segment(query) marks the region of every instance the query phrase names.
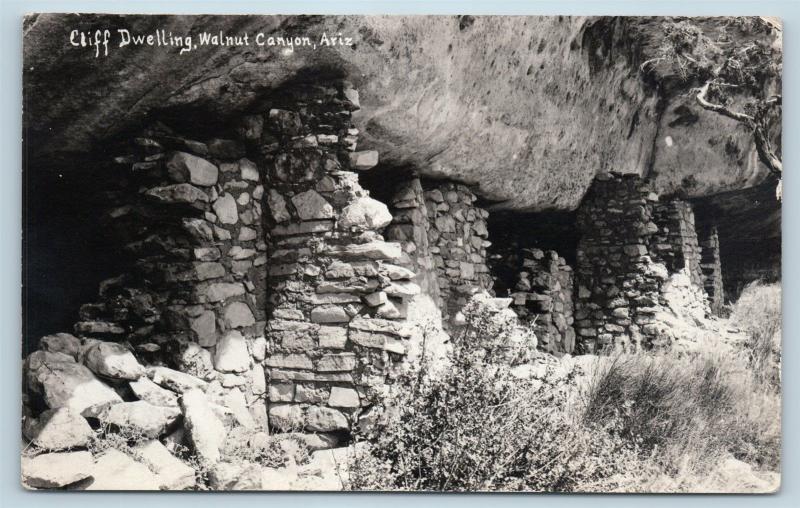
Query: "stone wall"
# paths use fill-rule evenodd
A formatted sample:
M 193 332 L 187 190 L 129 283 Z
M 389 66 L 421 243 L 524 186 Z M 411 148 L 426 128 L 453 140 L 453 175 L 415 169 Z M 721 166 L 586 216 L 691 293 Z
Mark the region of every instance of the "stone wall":
M 428 237 L 431 224 L 429 219 L 422 185 L 419 178 L 414 177 L 407 180 L 399 185 L 391 199 L 390 208 L 392 216 L 392 223 L 386 230 L 385 235 L 388 241 L 396 241 L 402 246 L 403 257 L 398 263 L 416 272 L 414 282 L 420 286 L 422 291 L 430 296 L 434 301 L 439 302 L 439 287 L 436 268 Z
M 108 213 L 113 228 L 119 233 L 123 250 L 134 260 L 129 272 L 100 284 L 99 302 L 82 305 L 74 333 L 78 336 L 129 343 L 147 365 L 174 369 L 200 379 L 210 400 L 237 409 L 232 412 L 240 425 L 266 427 L 265 376 L 259 364 L 264 355 L 266 245 L 262 237 L 260 200 L 264 191 L 257 165 L 245 157 L 244 146 L 238 140 L 212 139 L 205 143 L 183 138 L 161 125 L 132 140 L 129 153 L 114 159 L 121 168 L 120 178 L 127 182 L 128 191 L 109 197 L 116 204 Z M 165 373 L 155 369 L 148 373 L 153 380 Z
M 670 200 L 662 203 L 656 203 L 653 208 L 653 220 L 658 227 L 658 231 L 651 238 L 650 250 L 653 254 L 654 260 L 664 262 L 671 274 L 686 269 L 692 283 L 703 287 L 704 279 L 701 269 L 701 255 L 696 228 L 694 215 L 691 204 L 682 200 Z
M 576 279 L 575 323 L 579 351 L 583 353 L 595 353 L 607 348 L 620 347 L 629 348 L 666 346 L 653 319 L 660 303 L 660 288 L 669 275 L 664 265 L 654 262 L 648 248 L 659 228 L 654 222 L 654 205 L 659 199 L 650 186 L 635 175 L 599 174 L 579 207 L 577 220 L 580 237 L 577 254 Z
M 700 232 L 701 263 L 700 265 L 703 277 L 703 286 L 708 296 L 711 311 L 716 314 L 720 313 L 724 304 L 724 293 L 722 269 L 721 263 L 719 237 L 716 227 L 710 227 L 706 230 Z
M 426 185 L 424 193 L 425 206 L 429 223 L 427 231 L 429 248 L 436 269 L 440 307 L 445 317 L 452 319 L 465 304 L 470 296 L 479 290 L 492 290 L 492 280 L 487 263 L 487 255 L 486 250 L 490 245 L 486 223 L 489 212 L 475 205 L 476 197 L 465 185 L 447 182 L 434 182 Z
M 264 126 L 258 141 L 269 177 L 268 204 L 268 337 L 269 425 L 281 431 L 301 429 L 312 432 L 347 433 L 365 409 L 374 403 L 406 353 L 409 333 L 404 325 L 408 299 L 419 292 L 412 271 L 395 264 L 402 258 L 401 244 L 385 242 L 380 233 L 393 219 L 385 205 L 373 199 L 359 186 L 357 171 L 369 170 L 377 164 L 377 152 L 355 152 L 358 131 L 351 126 L 351 112 L 359 107 L 357 92 L 343 83 L 335 86 L 294 87 L 290 95 L 274 99 L 267 114 L 252 123 Z
M 511 295 L 513 297 L 512 308 L 523 322 L 533 323 L 539 349 L 558 355 L 573 353 L 575 345 L 575 332 L 573 326 L 573 277 L 572 268 L 554 251 L 543 251 L 539 249 L 522 249 L 521 254 L 521 264 L 517 282 Z

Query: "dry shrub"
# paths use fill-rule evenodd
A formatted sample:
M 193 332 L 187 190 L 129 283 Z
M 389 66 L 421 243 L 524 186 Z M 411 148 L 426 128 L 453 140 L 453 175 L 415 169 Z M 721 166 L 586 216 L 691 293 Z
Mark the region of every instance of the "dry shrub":
M 619 479 L 631 474 L 636 455 L 635 444 L 622 438 L 613 419 L 608 419 L 598 425 L 585 425 L 569 411 L 569 396 L 576 371 L 559 374 L 552 370 L 541 380 L 518 379 L 512 375 L 512 365 L 530 355 L 536 342 L 532 335 L 522 334 L 506 311 L 497 312 L 474 298 L 464 311 L 466 325 L 453 338 L 452 365 L 439 377 L 429 375 L 427 365 L 397 381 L 385 416 L 372 432 L 360 437 L 371 441 L 367 453 L 356 457 L 350 473 L 351 488 L 362 490 L 494 491 L 499 490 L 568 491 L 607 491 L 617 487 Z

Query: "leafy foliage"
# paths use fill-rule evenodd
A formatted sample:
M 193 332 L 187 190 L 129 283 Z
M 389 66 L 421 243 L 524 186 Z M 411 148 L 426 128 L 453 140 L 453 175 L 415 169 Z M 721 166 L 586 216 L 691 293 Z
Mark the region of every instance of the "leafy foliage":
M 552 366 L 538 379 L 518 378 L 512 365 L 525 358 L 530 359 L 535 341 L 530 333 L 521 333 L 505 311 L 497 312 L 475 298 L 464 311 L 467 324 L 453 337 L 453 362 L 442 377 L 431 376 L 426 366 L 400 380 L 382 420 L 373 431 L 361 437 L 370 440 L 369 453 L 357 457 L 351 472 L 352 487 L 357 489 L 474 491 L 519 490 L 545 491 L 612 490 L 633 466 L 636 455 L 636 445 L 622 438 L 614 421 L 607 421 L 600 425 L 581 425 L 569 411 L 569 395 L 578 371 L 573 369 L 559 375 Z

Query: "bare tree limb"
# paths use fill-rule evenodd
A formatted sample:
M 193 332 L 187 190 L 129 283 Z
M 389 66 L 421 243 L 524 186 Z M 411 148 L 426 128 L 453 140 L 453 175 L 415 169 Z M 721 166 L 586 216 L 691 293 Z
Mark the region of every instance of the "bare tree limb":
M 782 175 L 782 162 L 772 149 L 768 134 L 765 127 L 753 116 L 743 113 L 734 111 L 724 105 L 711 103 L 707 98 L 708 89 L 713 82 L 713 80 L 706 82 L 698 91 L 696 97 L 697 103 L 706 110 L 712 111 L 744 124 L 749 127 L 753 134 L 756 147 L 760 160 L 768 169 L 772 173 L 780 178 Z M 781 96 L 775 96 L 768 101 L 767 104 L 780 104 L 782 100 Z

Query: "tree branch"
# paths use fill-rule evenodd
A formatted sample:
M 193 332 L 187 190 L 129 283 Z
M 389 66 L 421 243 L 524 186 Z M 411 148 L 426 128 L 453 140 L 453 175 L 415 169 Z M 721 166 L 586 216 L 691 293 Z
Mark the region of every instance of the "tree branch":
M 753 117 L 744 113 L 735 112 L 725 106 L 718 104 L 713 104 L 707 100 L 707 95 L 709 87 L 712 83 L 712 81 L 707 81 L 699 90 L 696 96 L 696 100 L 700 106 L 707 110 L 712 111 L 742 123 L 748 124 L 754 121 Z
M 744 124 L 749 127 L 753 134 L 756 147 L 760 160 L 768 169 L 768 170 L 779 178 L 782 176 L 782 161 L 772 150 L 768 135 L 764 127 L 754 117 L 744 113 L 736 112 L 721 104 L 715 104 L 708 101 L 707 94 L 712 81 L 707 81 L 698 91 L 696 98 L 697 103 L 706 110 L 712 111 Z M 781 99 L 779 95 L 775 98 L 771 99 L 772 103 L 780 104 Z

